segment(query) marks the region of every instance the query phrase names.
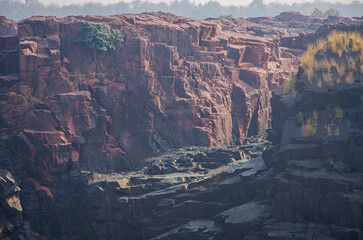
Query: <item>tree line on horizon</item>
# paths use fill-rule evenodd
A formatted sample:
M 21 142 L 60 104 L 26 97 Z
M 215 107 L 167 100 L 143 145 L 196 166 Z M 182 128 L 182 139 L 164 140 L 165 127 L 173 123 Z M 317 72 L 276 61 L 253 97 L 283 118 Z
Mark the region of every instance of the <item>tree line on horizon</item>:
M 316 17 L 325 18 L 331 16 L 341 16 L 341 14 L 338 10 L 334 9 L 329 9 L 324 12 L 321 10 L 317 8 L 315 8 L 313 12 L 312 11 L 311 16 Z
M 111 15 L 121 13 L 140 13 L 148 11 L 156 11 L 168 12 L 176 15 L 200 19 L 205 19 L 211 17 L 229 16 L 232 17 L 244 17 L 242 18 L 261 16 L 275 16 L 284 11 L 297 11 L 305 15 L 311 15 L 316 8 L 322 12 L 314 12 L 320 14 L 324 17 L 324 13 L 330 9 L 339 9 L 339 13 L 343 16 L 350 17 L 358 17 L 362 16 L 363 2 L 355 1 L 349 4 L 335 3 L 330 3 L 318 0 L 311 3 L 293 4 L 272 3 L 264 5 L 263 0 L 255 0 L 246 6 L 224 6 L 215 1 L 210 1 L 204 4 L 195 4 L 188 0 L 176 0 L 169 4 L 162 2 L 158 3 L 154 3 L 147 1 L 135 0 L 129 3 L 121 1 L 113 4 L 92 3 L 80 4 L 74 4 L 62 6 L 56 5 L 44 5 L 38 0 L 26 0 L 25 3 L 18 0 L 0 0 L 0 14 L 6 17 L 14 20 L 18 20 L 30 17 L 36 15 L 50 15 L 59 17 L 63 17 L 71 15 Z

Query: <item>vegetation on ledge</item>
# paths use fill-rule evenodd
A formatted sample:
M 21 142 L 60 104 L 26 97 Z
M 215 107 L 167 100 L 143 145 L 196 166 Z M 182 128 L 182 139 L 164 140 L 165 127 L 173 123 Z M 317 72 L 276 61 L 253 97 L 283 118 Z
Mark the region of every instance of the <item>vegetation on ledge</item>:
M 356 88 L 361 88 L 363 83 L 363 36 L 357 32 L 343 32 L 333 31 L 324 39 L 320 39 L 314 44 L 309 45 L 308 49 L 302 58 L 301 65 L 298 71 L 293 71 L 289 79 L 284 85 L 284 97 L 292 98 L 300 101 L 310 94 L 304 95 L 304 90 L 308 89 L 313 92 L 322 94 L 337 90 Z M 347 110 L 342 105 L 338 105 L 331 109 L 329 105 L 324 108 L 318 107 L 311 111 L 299 112 L 297 116 L 301 131 L 302 137 L 323 136 L 332 138 L 341 136 L 342 132 L 346 133 L 349 128 L 351 119 L 347 118 Z
M 97 25 L 93 25 L 89 23 L 85 22 L 83 26 L 79 31 L 80 36 L 72 40 L 72 42 L 77 43 L 82 43 L 86 46 L 90 48 L 95 49 L 101 52 L 106 52 L 110 50 L 115 50 L 115 43 L 119 42 L 122 43 L 123 41 L 123 35 L 119 31 L 107 28 L 104 24 Z
M 302 66 L 301 70 L 308 80 L 308 83 L 317 86 L 318 88 L 325 87 L 329 89 L 343 84 L 347 85 L 351 85 L 358 82 L 363 83 L 363 36 L 357 32 L 342 32 L 332 31 L 325 40 L 320 39 L 314 44 L 309 45 L 308 49 L 302 58 Z M 284 86 L 284 91 L 285 95 L 289 95 L 296 96 L 296 91 L 295 87 L 296 83 L 296 72 L 293 72 L 289 81 L 286 82 Z

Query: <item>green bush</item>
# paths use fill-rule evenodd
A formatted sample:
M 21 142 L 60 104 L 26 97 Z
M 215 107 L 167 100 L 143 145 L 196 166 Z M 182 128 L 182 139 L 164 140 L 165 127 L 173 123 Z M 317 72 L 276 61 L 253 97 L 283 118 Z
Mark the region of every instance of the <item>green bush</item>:
M 104 24 L 100 25 L 94 25 L 84 22 L 83 27 L 79 31 L 80 36 L 72 40 L 72 42 L 77 43 L 84 43 L 87 47 L 95 49 L 101 52 L 106 52 L 109 50 L 115 50 L 115 43 L 118 42 L 123 43 L 123 35 L 119 31 L 115 30 L 109 30 Z

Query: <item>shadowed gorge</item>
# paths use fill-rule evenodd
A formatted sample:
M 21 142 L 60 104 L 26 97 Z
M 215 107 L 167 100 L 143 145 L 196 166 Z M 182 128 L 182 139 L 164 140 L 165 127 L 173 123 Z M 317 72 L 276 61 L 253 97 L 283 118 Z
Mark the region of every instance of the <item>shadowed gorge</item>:
M 363 239 L 363 187 L 362 183 L 363 119 L 363 47 L 362 43 L 363 21 L 358 18 L 335 17 L 321 18 L 306 16 L 296 12 L 284 12 L 275 17 L 191 19 L 161 12 L 149 12 L 140 14 L 123 14 L 108 16 L 69 16 L 64 18 L 36 16 L 16 22 L 0 17 L 0 194 L 1 198 L 0 237 L 8 239 L 159 239 Z

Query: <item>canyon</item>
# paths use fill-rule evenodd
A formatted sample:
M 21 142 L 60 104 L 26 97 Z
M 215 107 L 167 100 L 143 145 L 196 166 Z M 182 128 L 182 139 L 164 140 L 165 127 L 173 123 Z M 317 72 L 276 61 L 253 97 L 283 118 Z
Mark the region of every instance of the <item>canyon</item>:
M 195 20 L 166 13 L 146 12 L 138 15 L 124 14 L 109 16 L 71 16 L 63 18 L 36 16 L 16 22 L 0 17 L 0 136 L 0 188 L 2 213 L 0 217 L 0 235 L 6 239 L 175 239 L 324 239 L 363 239 L 362 164 L 362 114 L 359 107 L 362 85 L 359 81 L 346 89 L 342 87 L 332 90 L 310 89 L 300 70 L 297 88 L 297 97 L 287 96 L 280 87 L 288 80 L 310 44 L 334 30 L 363 32 L 363 20 L 340 17 L 316 18 L 293 12 L 284 12 L 277 16 L 242 19 L 222 18 Z M 318 134 L 307 139 L 301 136 L 297 113 L 311 114 L 317 110 L 325 119 L 332 115 L 331 108 L 325 109 L 328 100 L 333 107 L 341 107 L 345 112 L 339 138 L 330 138 Z M 85 22 L 92 24 L 102 24 L 123 34 L 123 42 L 117 43 L 115 50 L 101 53 L 74 42 Z

